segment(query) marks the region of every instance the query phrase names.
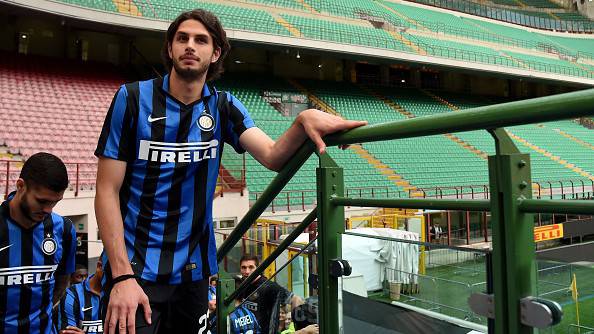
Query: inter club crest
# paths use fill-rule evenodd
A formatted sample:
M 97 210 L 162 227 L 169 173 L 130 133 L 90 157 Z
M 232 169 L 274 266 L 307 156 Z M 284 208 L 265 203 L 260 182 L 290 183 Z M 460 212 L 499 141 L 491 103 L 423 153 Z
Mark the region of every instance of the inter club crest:
M 47 234 L 46 238 L 42 241 L 42 252 L 47 255 L 52 255 L 56 252 L 57 248 L 57 242 L 52 238 L 51 234 Z
M 204 112 L 198 117 L 197 124 L 201 130 L 206 132 L 211 131 L 214 129 L 215 125 L 215 121 L 213 117 L 209 114 Z

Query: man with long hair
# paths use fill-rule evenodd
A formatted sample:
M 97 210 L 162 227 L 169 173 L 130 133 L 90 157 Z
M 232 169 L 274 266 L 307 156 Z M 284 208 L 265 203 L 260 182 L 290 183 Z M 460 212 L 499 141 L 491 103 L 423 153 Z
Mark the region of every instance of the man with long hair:
M 208 83 L 221 74 L 223 61 L 230 48 L 226 35 L 217 17 L 207 11 L 199 9 L 182 13 L 169 25 L 163 50 L 163 57 L 169 72 L 165 77 L 123 85 L 116 94 L 106 117 L 95 154 L 99 157 L 95 205 L 98 224 L 105 249 L 106 281 L 105 325 L 106 333 L 155 333 L 159 332 L 182 333 L 204 333 L 207 325 L 208 311 L 208 277 L 217 273 L 216 247 L 212 222 L 212 205 L 223 143 L 230 145 L 239 153 L 247 151 L 268 169 L 279 170 L 309 137 L 317 146 L 321 154 L 326 150 L 322 137 L 327 134 L 360 126 L 365 122 L 349 121 L 312 109 L 303 111 L 288 130 L 275 141 L 256 127 L 242 103 L 229 93 L 217 91 Z

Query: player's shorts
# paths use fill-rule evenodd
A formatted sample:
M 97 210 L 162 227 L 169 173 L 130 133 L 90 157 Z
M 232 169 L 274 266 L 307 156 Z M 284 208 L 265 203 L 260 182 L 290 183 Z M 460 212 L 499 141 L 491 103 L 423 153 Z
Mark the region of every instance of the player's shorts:
M 139 280 L 139 284 L 147 295 L 149 299 L 152 312 L 151 318 L 152 324 L 150 325 L 146 323 L 142 306 L 140 304 L 136 314 L 136 334 L 143 334 L 188 333 L 207 333 L 208 319 L 208 290 L 209 282 L 208 278 L 199 281 L 184 283 L 177 285 L 171 285 Z M 104 310 L 103 314 L 106 314 L 107 306 L 109 302 L 109 291 L 106 291 L 103 306 Z

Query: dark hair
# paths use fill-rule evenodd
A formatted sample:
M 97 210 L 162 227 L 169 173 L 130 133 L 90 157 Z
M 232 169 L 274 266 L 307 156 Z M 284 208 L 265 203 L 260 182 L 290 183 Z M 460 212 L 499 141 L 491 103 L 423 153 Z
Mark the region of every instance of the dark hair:
M 217 79 L 223 71 L 223 62 L 230 49 L 230 45 L 227 39 L 225 30 L 223 28 L 218 18 L 211 12 L 201 9 L 197 9 L 181 13 L 170 25 L 167 31 L 164 45 L 161 52 L 162 59 L 166 68 L 171 71 L 173 64 L 173 60 L 169 57 L 168 48 L 171 44 L 176 33 L 181 23 L 187 20 L 195 20 L 201 22 L 209 32 L 213 41 L 214 47 L 220 49 L 220 58 L 215 62 L 210 64 L 207 73 L 206 81 L 209 81 Z
M 87 270 L 87 267 L 85 265 L 81 264 L 76 264 L 75 267 L 75 271 L 82 270 Z
M 215 276 L 211 276 L 209 280 L 210 283 L 214 282 L 212 281 L 217 281 L 217 277 Z
M 256 268 L 258 265 L 259 267 L 259 258 L 255 255 L 246 254 L 241 257 L 239 262 L 240 264 L 245 261 L 255 261 Z
M 35 185 L 44 187 L 56 192 L 62 192 L 67 188 L 69 183 L 67 170 L 63 162 L 56 156 L 49 153 L 42 152 L 32 155 L 24 164 L 20 173 L 20 178 L 23 179 L 28 186 Z

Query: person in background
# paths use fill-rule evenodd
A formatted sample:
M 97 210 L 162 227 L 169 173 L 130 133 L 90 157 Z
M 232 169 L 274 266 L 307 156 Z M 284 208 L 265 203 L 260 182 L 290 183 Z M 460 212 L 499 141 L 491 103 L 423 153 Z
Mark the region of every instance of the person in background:
M 216 296 L 217 278 L 217 276 L 212 276 L 210 277 L 209 290 L 209 294 Z M 209 297 L 210 299 L 210 296 Z
M 0 332 L 4 334 L 26 333 L 47 334 L 55 333 L 52 308 L 60 299 L 69 283 L 69 277 L 75 268 L 76 234 L 74 226 L 70 220 L 51 211 L 61 199 L 68 186 L 68 174 L 64 163 L 57 157 L 48 153 L 36 153 L 27 159 L 22 168 L 16 184 L 16 191 L 9 194 L 0 207 L 0 294 Z
M 75 272 L 71 274 L 70 279 L 70 285 L 72 285 L 80 283 L 84 281 L 88 276 L 88 271 L 86 267 L 84 265 L 80 264 L 76 264 L 75 268 Z
M 294 307 L 304 302 L 303 300 L 275 282 L 269 280 L 263 276 L 258 276 L 248 287 L 243 295 L 245 307 L 254 313 L 262 329 L 263 333 L 267 334 L 271 333 L 274 334 L 278 328 L 280 305 L 289 304 Z M 259 257 L 245 254 L 240 260 L 241 279 L 245 279 L 251 275 L 259 265 Z
M 102 262 L 99 260 L 96 265 L 96 272 L 92 275 L 81 282 L 73 285 L 67 289 L 65 294 L 60 303 L 57 326 L 61 334 L 79 334 L 83 333 L 90 334 L 103 334 L 103 323 L 100 316 L 101 306 L 101 294 L 103 274 L 103 269 Z
M 229 315 L 227 333 L 236 334 L 261 334 L 263 333 L 255 315 L 247 308 L 246 308 L 240 295 L 235 298 L 235 308 Z M 216 313 L 213 313 L 211 318 L 209 318 L 209 334 L 217 334 L 216 325 Z M 240 276 L 235 278 L 236 289 L 238 288 L 242 280 Z
M 286 334 L 293 333 L 295 332 L 295 328 L 293 323 L 292 323 L 290 315 L 291 315 L 290 306 L 289 304 L 285 304 L 280 306 L 279 313 L 279 319 L 278 334 Z

